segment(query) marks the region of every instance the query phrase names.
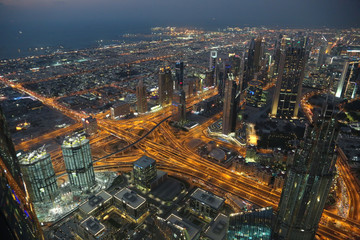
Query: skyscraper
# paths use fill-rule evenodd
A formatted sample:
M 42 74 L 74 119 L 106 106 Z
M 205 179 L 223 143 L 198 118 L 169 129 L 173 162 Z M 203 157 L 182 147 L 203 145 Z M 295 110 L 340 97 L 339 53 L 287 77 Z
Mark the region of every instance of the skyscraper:
M 324 63 L 325 61 L 325 55 L 327 54 L 325 54 L 327 46 L 327 41 L 322 41 L 321 44 L 319 51 L 317 63 L 317 67 L 321 67 Z
M 38 239 L 43 239 L 43 235 L 31 203 L 27 194 L 21 177 L 19 164 L 16 157 L 13 145 L 4 115 L 0 106 L 0 220 L 2 227 L 1 235 L 5 238 L 16 239 L 20 240 L 25 239 L 33 240 Z
M 217 51 L 211 51 L 210 54 L 210 59 L 209 70 L 214 72 L 216 67 L 217 61 Z
M 184 81 L 184 62 L 180 61 L 177 61 L 175 64 L 175 68 L 176 84 L 176 89 L 178 89 L 182 88 Z
M 62 145 L 62 150 L 67 173 L 68 173 L 70 184 L 79 188 L 83 190 L 87 190 L 95 185 L 95 177 L 90 147 L 89 140 L 83 135 L 78 134 L 74 134 L 65 138 Z
M 145 156 L 143 156 L 133 163 L 133 169 L 134 181 L 138 188 L 150 189 L 151 187 L 152 182 L 156 180 L 157 175 L 157 171 L 156 164 L 155 160 L 151 158 L 144 155 Z
M 171 71 L 170 67 L 161 67 L 159 73 L 159 84 L 158 82 L 159 88 L 159 97 L 160 105 L 163 106 L 163 107 L 168 105 L 171 104 L 172 97 L 173 91 L 173 82 L 172 78 Z
M 284 51 L 281 52 L 280 60 L 279 73 L 277 79 L 276 87 L 273 99 L 271 114 L 272 117 L 288 118 L 297 118 L 298 114 L 303 80 L 304 79 L 305 65 L 307 60 L 306 41 L 297 41 L 286 47 Z
M 211 51 L 210 53 L 209 70 L 211 72 L 214 84 L 215 85 L 219 84 L 217 83 L 219 75 L 218 56 L 216 55 L 218 55 L 217 51 Z
M 146 88 L 143 83 L 143 80 L 141 79 L 138 84 L 136 88 L 137 104 L 137 111 L 140 113 L 145 113 L 147 110 L 147 103 Z
M 3 160 L 3 162 L 8 170 L 22 190 L 24 190 L 23 183 L 21 176 L 21 173 L 20 168 L 13 143 L 11 137 L 9 129 L 6 121 L 5 116 L 2 111 L 1 106 L 0 109 L 0 130 L 1 128 L 0 135 L 0 156 Z
M 250 75 L 252 75 L 257 72 L 261 69 L 264 52 L 265 43 L 263 38 L 259 37 L 255 39 L 254 38 L 251 40 L 248 52 L 247 67 L 248 70 Z
M 338 133 L 336 123 L 334 111 L 325 105 L 321 113 L 315 120 L 314 126 L 308 126 L 304 139 L 300 146 L 296 151 L 293 162 L 288 167 L 284 187 L 282 191 L 279 208 L 274 228 L 277 239 L 305 240 L 314 238 L 333 179 L 335 169 L 334 166 L 336 161 L 335 146 L 335 141 Z
M 55 174 L 50 155 L 44 148 L 40 148 L 21 157 L 20 162 L 20 166 L 27 188 L 31 201 L 36 202 L 49 202 L 53 200 L 58 194 L 58 188 Z
M 186 105 L 185 92 L 182 88 L 181 90 L 175 91 L 173 98 L 172 105 L 172 120 L 178 122 L 185 121 L 186 119 Z
M 358 86 L 360 83 L 360 61 L 356 60 L 357 61 L 347 61 L 344 66 L 343 70 L 337 89 L 336 94 L 335 96 L 339 98 L 345 98 L 350 99 L 355 98 L 358 94 Z
M 237 85 L 232 74 L 230 73 L 229 73 L 225 81 L 225 87 L 224 104 L 223 113 L 222 126 L 222 130 L 223 134 L 228 134 L 235 131 L 236 126 L 237 114 L 237 107 L 238 101 L 236 100 L 240 97 L 237 96 Z

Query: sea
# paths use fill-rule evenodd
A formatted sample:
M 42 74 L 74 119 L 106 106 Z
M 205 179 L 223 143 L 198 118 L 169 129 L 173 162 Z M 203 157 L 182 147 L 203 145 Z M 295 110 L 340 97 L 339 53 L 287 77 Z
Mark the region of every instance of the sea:
M 50 53 L 59 49 L 63 51 L 70 50 L 76 50 L 80 49 L 98 47 L 102 45 L 114 44 L 122 42 L 129 42 L 145 40 L 155 40 L 159 37 L 148 37 L 151 33 L 151 26 L 145 26 L 111 25 L 108 24 L 98 25 L 73 26 L 69 25 L 50 25 L 42 24 L 40 28 L 35 25 L 25 25 L 19 26 L 15 25 L 1 26 L 0 29 L 0 60 L 9 59 L 14 59 L 29 56 L 33 56 Z M 125 34 L 139 34 L 134 37 L 124 37 Z

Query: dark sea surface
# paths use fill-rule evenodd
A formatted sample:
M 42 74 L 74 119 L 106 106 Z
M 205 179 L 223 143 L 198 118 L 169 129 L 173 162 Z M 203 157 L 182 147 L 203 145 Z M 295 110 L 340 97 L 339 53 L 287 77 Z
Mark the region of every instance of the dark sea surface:
M 128 37 L 124 38 L 123 35 L 129 33 L 136 34 L 150 34 L 150 27 L 115 24 L 91 24 L 73 25 L 69 24 L 65 25 L 54 25 L 45 23 L 40 25 L 24 24 L 19 25 L 13 24 L 7 25 L 5 26 L 0 24 L 0 59 L 9 59 L 28 56 L 44 54 L 55 51 L 55 50 L 63 47 L 66 50 L 82 49 L 87 48 L 96 47 L 100 44 L 108 44 L 115 43 L 111 40 L 125 41 L 126 42 L 144 40 L 153 40 L 150 38 L 144 38 L 140 37 L 130 38 Z M 44 48 L 44 50 L 40 50 L 40 48 Z M 99 43 L 101 39 L 103 42 Z

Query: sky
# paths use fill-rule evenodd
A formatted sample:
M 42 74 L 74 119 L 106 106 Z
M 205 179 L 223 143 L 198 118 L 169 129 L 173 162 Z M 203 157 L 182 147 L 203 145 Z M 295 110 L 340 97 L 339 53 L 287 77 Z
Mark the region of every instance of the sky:
M 323 26 L 334 27 L 360 27 L 360 0 L 354 0 L 96 0 L 0 0 L 0 14 L 1 26 L 13 23 L 20 24 L 25 23 L 42 24 L 47 23 L 85 25 L 94 22 L 101 22 L 105 23 L 116 22 L 144 25 L 157 25 L 166 26 L 170 25 L 181 26 L 213 27 L 228 26 L 241 26 L 245 25 L 254 26 L 262 25 L 267 26 L 304 27 L 319 27 Z
M 63 46 L 68 49 L 76 49 L 95 46 L 98 40 L 107 40 L 120 39 L 123 33 L 147 33 L 151 27 L 158 26 L 195 27 L 207 30 L 215 30 L 228 26 L 233 27 L 256 26 L 302 28 L 310 27 L 338 27 L 343 28 L 360 27 L 360 0 L 0 0 L 0 59 L 34 54 L 28 49 L 50 46 Z

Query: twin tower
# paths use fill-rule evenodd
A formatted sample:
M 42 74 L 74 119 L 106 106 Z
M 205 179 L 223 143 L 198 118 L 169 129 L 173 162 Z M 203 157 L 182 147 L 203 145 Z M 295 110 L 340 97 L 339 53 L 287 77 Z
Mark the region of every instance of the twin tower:
M 47 202 L 51 201 L 58 196 L 59 192 L 55 174 L 50 155 L 43 147 L 42 148 L 22 156 L 19 161 L 22 174 L 26 184 L 29 195 L 33 202 Z M 75 134 L 65 138 L 62 145 L 62 151 L 66 169 L 71 186 L 73 186 L 83 191 L 88 190 L 95 185 L 95 177 L 89 141 L 84 135 Z

